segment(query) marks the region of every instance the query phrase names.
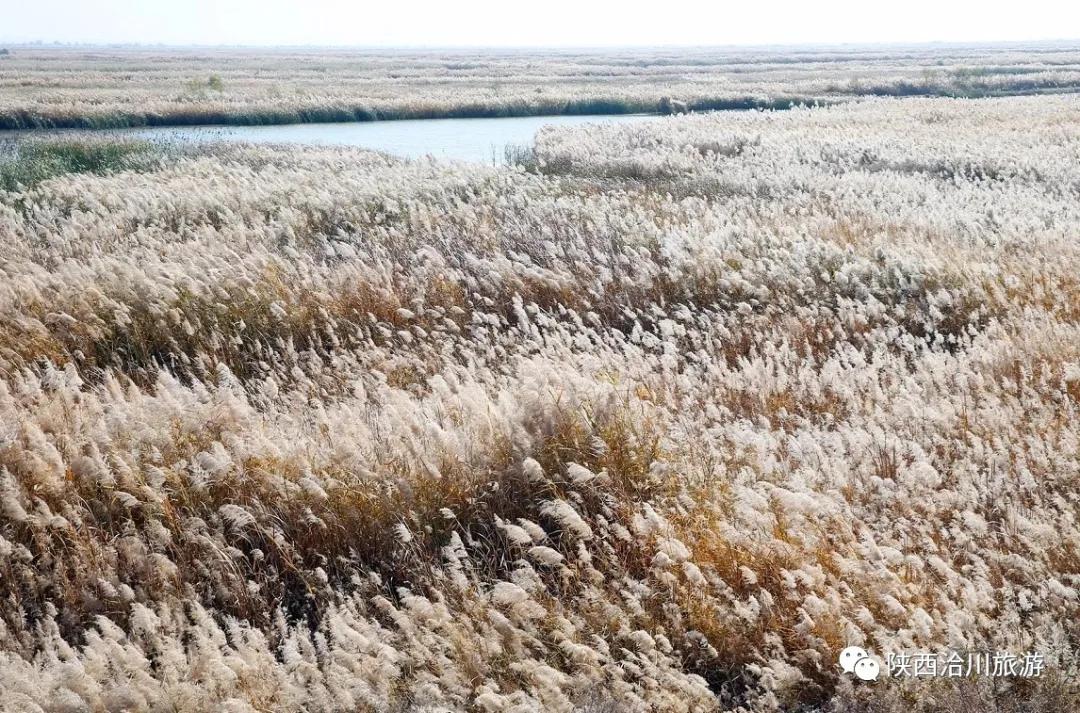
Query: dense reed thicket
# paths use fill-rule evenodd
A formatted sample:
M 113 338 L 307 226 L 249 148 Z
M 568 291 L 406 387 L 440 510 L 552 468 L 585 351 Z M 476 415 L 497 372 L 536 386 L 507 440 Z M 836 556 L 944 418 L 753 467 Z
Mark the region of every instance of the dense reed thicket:
M 401 161 L 350 149 L 223 146 L 175 152 L 148 164 L 56 176 L 0 195 L 0 709 L 20 711 L 488 711 L 939 710 L 1075 710 L 1080 576 L 1080 241 L 1080 109 L 1074 96 L 977 100 L 875 100 L 827 108 L 686 117 L 540 133 L 535 152 L 504 168 Z M 850 643 L 884 654 L 904 650 L 1040 650 L 1048 672 L 1030 681 L 887 679 L 861 686 L 838 675 L 836 654 Z
M 21 47 L 0 62 L 0 129 L 47 127 L 90 128 L 159 125 L 267 124 L 449 117 L 489 117 L 564 114 L 655 113 L 666 95 L 686 101 L 693 110 L 765 108 L 786 108 L 794 104 L 829 103 L 864 96 L 980 96 L 1072 92 L 1080 88 L 1080 49 L 1074 43 L 1034 45 L 936 46 L 800 49 L 667 49 L 530 51 L 433 50 L 423 51 L 62 48 Z

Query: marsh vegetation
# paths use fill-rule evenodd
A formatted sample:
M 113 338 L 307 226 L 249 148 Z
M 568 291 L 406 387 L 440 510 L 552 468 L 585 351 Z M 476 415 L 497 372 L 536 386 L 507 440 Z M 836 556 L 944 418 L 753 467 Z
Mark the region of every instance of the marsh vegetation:
M 172 125 L 248 125 L 405 119 L 657 113 L 665 96 L 685 103 L 690 111 L 787 108 L 799 104 L 830 103 L 868 96 L 980 96 L 1074 92 L 1080 87 L 1080 53 L 1074 45 L 1041 44 L 1025 46 L 780 49 L 610 50 L 606 51 L 446 50 L 440 51 L 286 50 L 21 48 L 0 65 L 0 129 L 61 127 L 78 128 Z
M 113 142 L 25 145 L 0 164 L 0 573 L 0 705 L 22 710 L 346 711 L 433 710 L 517 711 L 932 710 L 980 701 L 981 710 L 1064 710 L 1077 707 L 1080 431 L 1080 111 L 1074 96 L 999 99 L 881 99 L 813 109 L 672 117 L 636 124 L 546 130 L 500 167 L 399 160 L 354 149 L 219 145 L 164 152 Z M 853 642 L 874 650 L 1041 650 L 1051 673 L 1028 683 L 908 680 L 861 687 L 837 677 L 835 652 Z

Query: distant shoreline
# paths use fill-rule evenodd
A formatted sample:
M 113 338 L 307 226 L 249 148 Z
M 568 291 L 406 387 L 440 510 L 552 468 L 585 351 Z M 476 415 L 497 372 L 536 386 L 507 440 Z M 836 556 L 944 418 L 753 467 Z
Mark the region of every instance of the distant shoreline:
M 658 113 L 666 96 L 697 112 L 721 110 L 783 110 L 798 106 L 830 105 L 868 97 L 939 97 L 968 98 L 1080 92 L 1080 50 L 1049 45 L 1027 54 L 1001 45 L 968 50 L 957 47 L 859 50 L 853 48 L 794 52 L 737 50 L 525 51 L 321 52 L 105 49 L 81 51 L 43 47 L 24 50 L 17 46 L 0 60 L 0 130 L 240 126 L 444 119 L 614 115 Z
M 656 102 L 640 101 L 615 101 L 603 99 L 582 99 L 562 105 L 488 106 L 464 105 L 443 110 L 357 107 L 335 107 L 287 110 L 271 108 L 230 112 L 189 108 L 170 113 L 123 113 L 100 115 L 56 116 L 17 111 L 0 114 L 0 131 L 72 129 L 97 130 L 166 127 L 214 127 L 367 122 L 385 121 L 558 116 L 589 116 L 647 114 L 658 114 Z M 725 98 L 691 100 L 689 104 L 691 112 L 757 110 L 788 110 L 798 106 L 824 106 L 873 97 L 895 97 L 982 98 L 1075 93 L 1080 91 L 1079 85 L 972 94 L 905 87 L 893 91 L 879 90 L 841 97 Z

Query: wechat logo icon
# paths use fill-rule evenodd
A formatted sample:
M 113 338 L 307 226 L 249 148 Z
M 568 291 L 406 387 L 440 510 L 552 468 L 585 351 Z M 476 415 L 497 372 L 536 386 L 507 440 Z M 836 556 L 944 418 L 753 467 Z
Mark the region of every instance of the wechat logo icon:
M 861 647 L 849 646 L 840 652 L 839 663 L 844 673 L 852 674 L 857 678 L 864 681 L 874 681 L 878 679 L 880 672 L 880 665 L 877 660 Z

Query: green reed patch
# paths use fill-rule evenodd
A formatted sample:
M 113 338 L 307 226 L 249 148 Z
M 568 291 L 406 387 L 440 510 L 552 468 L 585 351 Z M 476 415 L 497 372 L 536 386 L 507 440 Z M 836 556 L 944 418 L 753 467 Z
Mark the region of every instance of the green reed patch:
M 127 169 L 147 167 L 163 154 L 164 147 L 150 142 L 124 140 L 51 139 L 47 140 L 30 140 L 9 142 L 7 146 L 0 147 L 0 189 L 14 191 L 32 187 L 45 180 L 62 175 L 76 173 L 103 174 Z

